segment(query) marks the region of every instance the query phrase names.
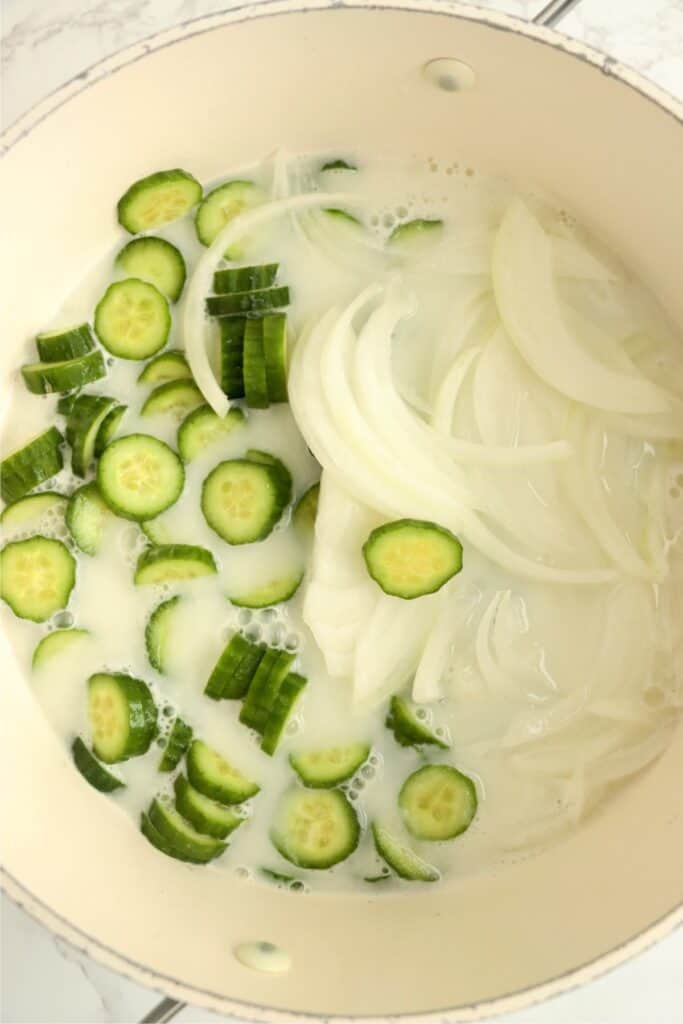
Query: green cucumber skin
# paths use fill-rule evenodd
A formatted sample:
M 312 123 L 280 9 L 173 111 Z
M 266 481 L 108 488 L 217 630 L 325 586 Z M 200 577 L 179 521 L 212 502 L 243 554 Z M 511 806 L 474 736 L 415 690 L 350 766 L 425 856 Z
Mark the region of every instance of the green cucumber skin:
M 95 504 L 108 513 L 109 509 L 103 500 L 97 485 L 93 480 L 73 492 L 69 498 L 66 511 L 65 520 L 71 536 L 82 553 L 92 556 L 96 555 L 100 549 L 102 539 L 101 535 L 93 539 L 81 526 L 81 516 L 87 513 L 87 504 Z
M 209 316 L 222 317 L 244 316 L 246 314 L 256 314 L 290 305 L 290 294 L 288 286 L 277 286 L 251 291 L 226 293 L 207 297 L 206 302 L 206 308 Z
M 208 814 L 206 808 L 199 805 L 211 800 L 194 790 L 183 775 L 178 775 L 174 783 L 176 809 L 197 831 L 216 839 L 222 840 L 227 838 L 245 819 L 229 808 L 214 801 L 215 808 L 211 808 Z
M 189 747 L 193 737 L 193 730 L 178 715 L 174 721 L 159 764 L 159 772 L 169 772 L 174 770 L 177 766 Z
M 265 725 L 261 747 L 264 752 L 270 756 L 274 754 L 276 750 L 293 709 L 307 684 L 307 679 L 297 673 L 292 672 L 287 675 L 280 687 L 276 698 Z
M 150 615 L 145 630 L 145 640 L 147 656 L 150 663 L 160 674 L 164 674 L 166 670 L 164 663 L 163 651 L 161 649 L 158 634 L 159 628 L 163 628 L 163 622 L 170 612 L 177 607 L 181 599 L 178 594 L 158 605 Z
M 239 633 L 234 633 L 225 647 L 214 667 L 204 689 L 204 694 L 210 698 L 216 700 L 222 699 L 226 690 L 233 696 L 242 696 L 248 687 L 248 683 L 244 688 L 243 692 L 235 694 L 235 687 L 233 683 L 233 677 L 241 662 L 252 650 L 252 645 Z
M 168 222 L 176 217 L 149 223 L 143 223 L 136 217 L 134 208 L 137 201 L 149 190 L 160 186 L 173 185 L 182 182 L 187 190 L 188 205 L 176 216 L 181 216 L 202 199 L 202 186 L 190 173 L 178 168 L 156 172 L 140 179 L 133 183 L 119 199 L 117 205 L 117 216 L 119 224 L 132 235 Z
M 398 877 L 408 881 L 418 881 L 431 883 L 439 880 L 441 876 L 439 871 L 401 843 L 383 827 L 373 823 L 371 830 L 376 851 L 379 856 Z
M 63 459 L 61 449 L 63 437 L 55 427 L 51 427 L 29 440 L 23 447 L 12 452 L 0 462 L 0 493 L 4 502 L 10 504 L 17 501 L 42 483 L 59 473 L 63 467 Z
M 389 236 L 388 241 L 393 244 L 408 241 L 413 238 L 438 233 L 443 227 L 443 221 L 439 219 L 430 219 L 418 218 L 395 227 Z
M 117 406 L 116 400 L 105 396 L 91 395 L 80 395 L 74 402 L 68 415 L 65 436 L 72 449 L 71 466 L 73 472 L 82 478 L 86 476 L 94 459 L 97 437 L 106 418 Z
M 207 862 L 222 854 L 226 848 L 226 844 L 210 837 L 197 834 L 196 838 L 183 835 L 173 821 L 171 815 L 159 800 L 155 798 L 150 807 L 148 813 L 149 822 L 156 830 L 169 844 L 187 857 L 195 857 Z M 195 831 L 189 823 L 184 823 L 188 829 Z
M 245 641 L 250 646 L 237 665 L 230 679 L 224 686 L 222 692 L 222 699 L 242 699 L 247 692 L 266 650 L 265 645 L 256 645 Z
M 95 456 L 99 457 L 107 446 L 114 440 L 119 427 L 128 407 L 124 404 L 118 404 L 111 410 L 101 423 L 95 442 Z
M 343 159 L 337 158 L 323 164 L 320 169 L 322 172 L 329 171 L 345 170 L 350 171 L 358 171 L 358 167 L 348 162 Z
M 244 344 L 242 374 L 247 405 L 252 408 L 264 409 L 269 407 L 269 403 L 262 321 L 255 318 L 247 319 L 244 335 Z
M 390 708 L 385 723 L 386 727 L 393 732 L 397 743 L 402 746 L 434 745 L 442 749 L 449 749 L 451 745 L 443 740 L 428 727 L 418 720 L 405 700 L 398 696 L 393 696 L 390 702 Z
M 212 554 L 208 550 L 193 545 L 171 544 L 152 547 L 144 551 L 140 556 L 137 563 L 134 580 L 137 585 L 160 582 L 146 578 L 150 575 L 149 570 L 165 562 L 192 562 L 203 570 L 195 575 L 200 576 L 217 573 L 217 567 Z M 193 577 L 169 575 L 166 580 L 197 578 Z
M 117 255 L 115 262 L 128 276 L 135 277 L 153 284 L 174 303 L 178 300 L 183 290 L 186 278 L 186 267 L 184 259 L 179 249 L 165 239 L 153 235 L 132 239 Z M 156 268 L 148 263 L 150 256 L 153 262 L 160 261 L 164 264 L 159 275 Z
M 122 694 L 129 710 L 128 725 L 129 730 L 125 743 L 113 758 L 108 758 L 93 742 L 93 750 L 99 759 L 108 764 L 121 762 L 146 753 L 157 734 L 157 708 L 149 687 L 141 680 L 123 673 L 98 672 L 90 676 L 88 680 L 89 695 L 102 679 L 113 683 Z
M 95 348 L 95 341 L 90 326 L 85 323 L 64 330 L 39 334 L 36 337 L 36 343 L 39 359 L 43 362 L 58 362 L 70 360 L 86 354 Z
M 269 718 L 277 702 L 278 695 L 295 657 L 292 653 L 271 649 L 266 652 L 252 681 L 240 713 L 240 721 L 263 735 Z
M 106 375 L 106 368 L 102 354 L 97 348 L 76 358 L 60 362 L 43 362 L 22 366 L 21 371 L 27 389 L 33 394 L 47 394 L 67 392 L 102 378 Z
M 76 767 L 85 780 L 99 792 L 109 793 L 125 787 L 125 783 L 107 770 L 89 750 L 81 738 L 77 737 L 74 741 L 71 748 L 74 762 Z
M 137 379 L 138 384 L 159 384 L 174 380 L 187 379 L 192 379 L 192 374 L 185 356 L 180 350 L 173 349 L 161 353 L 147 362 Z
M 224 318 L 218 321 L 221 336 L 220 347 L 220 366 L 221 388 L 229 398 L 236 399 L 245 397 L 243 368 L 244 348 L 244 336 L 246 325 L 246 319 L 242 317 Z
M 320 483 L 318 482 L 307 489 L 299 499 L 294 509 L 292 516 L 292 521 L 295 528 L 300 535 L 304 538 L 309 539 L 314 531 L 319 499 Z
M 271 287 L 274 283 L 278 272 L 278 263 L 242 267 L 233 267 L 216 271 L 213 280 L 213 287 L 216 294 L 247 292 Z
M 260 786 L 243 776 L 237 781 L 230 781 L 230 776 L 223 778 L 218 782 L 207 774 L 201 763 L 202 751 L 209 754 L 217 754 L 202 741 L 194 740 L 189 748 L 186 759 L 186 767 L 187 775 L 190 785 L 201 794 L 219 803 L 230 806 L 243 803 L 257 794 L 260 790 Z
M 181 861 L 194 864 L 205 864 L 213 858 L 190 856 L 185 854 L 168 841 L 153 825 L 150 821 L 148 815 L 142 813 L 141 818 L 141 832 L 150 843 L 155 848 L 168 856 Z
M 273 314 L 264 317 L 262 323 L 262 339 L 265 363 L 268 399 L 272 404 L 288 402 L 287 377 L 287 320 L 285 314 Z

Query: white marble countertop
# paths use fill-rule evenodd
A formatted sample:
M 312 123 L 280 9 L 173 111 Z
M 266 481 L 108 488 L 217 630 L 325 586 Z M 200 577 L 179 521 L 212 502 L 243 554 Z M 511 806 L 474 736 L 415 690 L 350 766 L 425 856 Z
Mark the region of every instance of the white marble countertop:
M 3 128 L 62 83 L 101 58 L 137 40 L 189 18 L 229 8 L 235 0 L 0 0 L 2 39 L 1 119 Z M 8 1024 L 93 1024 L 134 1024 L 158 1002 L 159 996 L 130 982 L 78 955 L 4 898 L 0 906 L 0 1019 Z M 596 982 L 527 1011 L 497 1019 L 504 1024 L 683 1024 L 683 929 L 665 941 Z M 683 0 L 582 0 L 578 8 L 564 19 L 560 30 L 583 40 L 643 72 L 666 89 L 683 99 Z M 531 18 L 544 6 L 544 0 L 481 0 L 479 5 Z M 221 1019 L 206 1011 L 186 1007 L 175 1019 L 182 1024 L 220 1023 Z

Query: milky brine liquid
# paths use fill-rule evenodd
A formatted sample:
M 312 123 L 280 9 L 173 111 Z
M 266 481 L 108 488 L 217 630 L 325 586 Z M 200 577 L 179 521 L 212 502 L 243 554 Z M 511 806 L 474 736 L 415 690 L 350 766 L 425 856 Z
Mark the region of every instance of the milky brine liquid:
M 599 484 L 627 517 L 629 536 L 638 542 L 653 479 L 660 490 L 670 574 L 662 583 L 619 577 L 616 582 L 592 587 L 544 584 L 513 577 L 466 544 L 458 586 L 462 626 L 451 650 L 439 700 L 423 710 L 424 719 L 452 744 L 449 750 L 401 748 L 385 725 L 388 695 L 373 706 L 354 707 L 349 682 L 331 677 L 302 616 L 306 579 L 293 599 L 278 607 L 251 611 L 231 605 L 228 598 L 310 562 L 312 545 L 292 529 L 289 511 L 266 541 L 232 548 L 209 529 L 200 509 L 201 484 L 217 463 L 259 448 L 280 457 L 292 475 L 296 499 L 321 476 L 287 404 L 266 410 L 245 410 L 246 422 L 187 464 L 183 496 L 159 520 L 167 541 L 204 546 L 215 556 L 219 575 L 167 586 L 134 586 L 135 561 L 148 543 L 138 525 L 112 516 L 100 554 L 90 558 L 76 550 L 62 523 L 46 521 L 28 532 L 63 538 L 77 558 L 77 581 L 68 608 L 43 627 L 16 618 L 2 606 L 2 626 L 11 636 L 30 685 L 66 749 L 78 733 L 89 743 L 86 680 L 97 670 L 126 672 L 148 682 L 158 706 L 160 733 L 147 754 L 114 767 L 126 788 L 103 797 L 121 810 L 121 828 L 139 829 L 140 816 L 157 794 L 172 794 L 174 774 L 159 774 L 158 762 L 176 712 L 201 738 L 262 788 L 224 855 L 207 867 L 178 866 L 178 870 L 228 870 L 260 879 L 260 867 L 296 877 L 312 888 L 364 887 L 383 870 L 367 830 L 355 854 L 329 872 L 301 871 L 280 857 L 267 836 L 276 803 L 296 779 L 287 759 L 293 751 L 366 740 L 373 749 L 369 760 L 344 787 L 364 826 L 378 819 L 404 837 L 396 801 L 405 778 L 427 761 L 451 763 L 476 781 L 479 810 L 467 833 L 448 843 L 409 842 L 446 880 L 492 869 L 576 825 L 628 770 L 614 759 L 626 746 L 638 765 L 642 744 L 669 742 L 681 706 L 676 601 L 683 563 L 680 448 L 605 431 Z M 358 195 L 348 206 L 366 227 L 362 246 L 351 236 L 354 230 L 315 215 L 286 216 L 253 234 L 244 263 L 280 262 L 278 280 L 291 288 L 288 328 L 291 341 L 330 307 L 343 307 L 363 286 L 387 272 L 384 243 L 395 226 L 419 217 L 444 220 L 444 230 L 433 256 L 400 268 L 418 297 L 417 315 L 399 329 L 393 360 L 399 391 L 418 415 L 425 415 L 435 367 L 430 356 L 469 292 L 488 291 L 493 236 L 515 189 L 458 164 L 419 160 L 400 165 L 363 157 L 354 172 L 320 172 L 318 158 L 290 162 L 288 184 L 304 192 L 312 187 Z M 297 654 L 294 668 L 309 680 L 273 758 L 260 751 L 258 737 L 238 721 L 241 701 L 210 701 L 202 691 L 233 630 Z M 567 564 L 605 564 L 604 552 L 564 497 L 554 469 L 470 470 L 493 516 L 509 505 L 509 535 L 535 553 L 561 535 Z M 559 286 L 570 309 L 622 340 L 646 333 L 657 340 L 652 370 L 683 395 L 683 349 L 650 296 L 630 279 L 627 289 L 617 282 L 623 271 L 614 260 L 616 284 L 566 273 Z M 136 383 L 143 364 L 108 358 L 108 375 L 86 390 L 115 397 L 129 407 L 118 434 L 151 433 L 175 447 L 178 423 L 171 414 L 140 418 L 150 387 Z M 45 330 L 92 319 L 95 306 L 117 273 L 110 251 L 74 288 Z M 58 423 L 55 398 L 28 396 L 18 374 L 3 446 L 5 453 L 51 423 Z M 145 625 L 155 606 L 175 593 L 182 597 L 173 619 L 167 675 L 151 668 L 145 649 Z M 69 625 L 88 630 L 91 635 L 32 674 L 30 655 L 43 634 Z M 550 202 L 526 195 L 547 230 L 559 240 L 584 239 L 568 215 Z M 515 398 L 501 402 L 501 444 L 519 442 L 530 394 L 522 386 Z M 201 252 L 190 217 L 156 232 L 181 248 L 190 277 Z M 248 177 L 271 189 L 272 167 L 233 170 L 225 179 Z M 182 300 L 175 306 L 168 348 L 183 348 Z M 66 470 L 43 488 L 68 493 L 82 483 Z M 476 418 L 476 394 L 462 401 L 463 436 Z M 497 409 L 502 376 L 493 374 L 489 409 Z M 597 245 L 593 250 L 606 267 L 614 259 Z M 389 879 L 372 891 L 409 884 Z M 35 359 L 28 341 L 24 362 Z

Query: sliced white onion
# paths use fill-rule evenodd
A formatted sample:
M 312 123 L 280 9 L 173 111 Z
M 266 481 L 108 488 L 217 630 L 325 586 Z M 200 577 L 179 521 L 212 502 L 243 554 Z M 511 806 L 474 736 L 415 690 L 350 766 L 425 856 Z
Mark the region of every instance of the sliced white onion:
M 631 374 L 613 371 L 593 359 L 567 328 L 562 316 L 553 279 L 552 252 L 548 237 L 523 202 L 516 198 L 510 205 L 503 219 L 494 247 L 493 270 L 494 291 L 499 312 L 508 334 L 528 364 L 547 384 L 576 401 L 609 411 L 624 413 L 663 413 L 672 408 L 670 395 L 635 371 Z
M 555 271 L 560 275 L 574 278 L 601 281 L 618 281 L 618 276 L 614 270 L 599 260 L 590 250 L 575 237 L 566 237 L 551 235 L 549 239 L 552 246 L 552 252 Z
M 312 193 L 274 201 L 245 211 L 229 221 L 200 258 L 187 287 L 183 319 L 185 350 L 193 377 L 207 402 L 218 416 L 225 417 L 230 407 L 230 402 L 221 389 L 210 364 L 206 340 L 208 321 L 205 310 L 205 299 L 212 289 L 213 275 L 227 248 L 254 227 L 293 211 L 344 202 L 352 198 L 344 193 Z

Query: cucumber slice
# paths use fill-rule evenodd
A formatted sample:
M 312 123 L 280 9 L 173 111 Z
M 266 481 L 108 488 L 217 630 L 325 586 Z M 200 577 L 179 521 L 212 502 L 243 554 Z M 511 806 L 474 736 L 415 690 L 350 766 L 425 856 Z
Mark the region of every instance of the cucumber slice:
M 196 831 L 175 809 L 163 803 L 159 799 L 155 799 L 151 805 L 148 814 L 148 820 L 153 827 L 166 841 L 173 848 L 188 859 L 199 862 L 208 862 L 223 853 L 227 844 Z
M 37 526 L 46 516 L 61 518 L 66 509 L 68 498 L 56 492 L 42 492 L 21 498 L 6 507 L 0 516 L 0 523 L 5 534 L 13 533 L 28 528 Z
M 291 754 L 289 759 L 292 767 L 307 788 L 332 788 L 351 778 L 368 758 L 371 750 L 370 745 L 360 742 L 356 742 L 347 745 L 313 750 Z
M 259 867 L 258 870 L 260 875 L 269 881 L 274 882 L 279 885 L 294 889 L 299 889 L 303 888 L 303 884 L 302 880 L 293 876 L 265 867 Z
M 221 338 L 220 347 L 220 369 L 221 387 L 227 396 L 234 399 L 241 398 L 245 396 L 244 385 L 243 365 L 244 351 L 244 336 L 246 325 L 246 319 L 240 317 L 219 319 L 219 325 Z
M 88 630 L 72 628 L 73 629 L 63 629 L 52 632 L 43 637 L 35 647 L 32 658 L 32 667 L 34 671 L 42 669 L 45 665 L 51 663 L 52 659 L 82 641 L 90 637 Z
M 230 764 L 219 754 L 202 741 L 195 740 L 191 745 L 187 755 L 186 763 L 188 779 L 193 788 L 202 794 L 222 804 L 231 805 L 243 803 L 260 791 L 260 786 L 248 779 Z
M 222 461 L 206 478 L 202 487 L 201 508 L 208 524 L 225 542 L 234 545 L 252 543 L 263 539 L 269 535 L 280 518 L 291 497 L 291 478 L 288 473 L 284 475 L 276 466 L 264 465 L 244 459 Z
M 102 354 L 97 348 L 75 358 L 58 362 L 40 362 L 23 366 L 21 370 L 25 385 L 30 392 L 37 394 L 46 394 L 66 392 L 102 378 L 107 372 Z
M 224 418 L 219 417 L 208 405 L 202 404 L 191 412 L 183 421 L 178 430 L 178 448 L 180 455 L 184 462 L 190 462 L 207 449 L 228 436 L 238 427 L 244 424 L 245 416 L 242 410 L 238 408 L 231 408 Z
M 177 302 L 182 292 L 186 277 L 186 268 L 184 259 L 178 248 L 163 238 L 148 236 L 130 241 L 119 253 L 116 258 L 116 265 L 129 277 L 136 278 L 151 283 L 172 302 Z
M 233 267 L 216 271 L 213 280 L 214 293 L 220 294 L 258 290 L 270 287 L 274 284 L 278 270 L 278 263 L 239 267 Z
M 122 780 L 106 769 L 89 750 L 81 738 L 77 737 L 73 742 L 71 749 L 75 766 L 88 783 L 100 792 L 112 792 L 125 786 Z
M 39 333 L 36 337 L 36 343 L 39 357 L 42 362 L 58 362 L 70 360 L 86 354 L 95 348 L 95 342 L 90 327 L 86 322 L 72 327 L 63 328 L 53 331 Z
M 360 836 L 360 828 L 357 816 L 351 804 L 339 790 L 323 790 L 315 792 L 296 787 L 284 794 L 276 810 L 270 834 L 274 846 L 284 858 L 299 867 L 316 870 L 329 868 L 349 857 L 357 847 Z
M 110 285 L 96 307 L 94 321 L 95 331 L 101 343 L 112 355 L 128 360 L 141 360 L 153 355 L 166 345 L 171 325 L 171 316 L 167 301 L 160 291 L 151 283 L 134 278 L 128 278 Z
M 72 471 L 79 477 L 86 477 L 94 458 L 97 438 L 107 416 L 116 408 L 118 402 L 113 398 L 96 395 L 80 395 L 74 402 L 69 412 L 65 434 L 66 438 L 72 449 L 71 460 Z
M 265 363 L 268 399 L 272 403 L 286 402 L 288 398 L 287 385 L 287 346 L 286 315 L 281 313 L 264 316 L 262 320 L 262 340 Z
M 412 599 L 437 591 L 462 568 L 462 547 L 457 537 L 446 529 L 431 522 L 408 519 L 402 519 L 382 525 L 371 532 L 362 550 L 369 574 L 385 593 L 405 599 Z
M 426 862 L 413 851 L 400 842 L 385 828 L 373 822 L 372 833 L 376 850 L 379 855 L 397 876 L 410 881 L 434 882 L 440 880 L 440 873 L 436 868 Z
M 148 816 L 144 812 L 141 816 L 141 831 L 145 838 L 158 850 L 168 856 L 181 861 L 197 864 L 205 864 L 212 858 L 205 855 L 199 856 L 190 856 L 183 853 L 171 843 L 151 824 Z
M 265 358 L 262 321 L 255 319 L 247 319 L 244 334 L 244 348 L 242 369 L 245 395 L 248 407 L 262 409 L 269 407 L 268 387 Z
M 179 775 L 176 779 L 174 785 L 176 800 L 176 809 L 198 832 L 219 839 L 224 839 L 245 820 L 231 808 L 217 802 L 205 796 L 194 789 L 183 775 Z
M 399 696 L 395 696 L 391 699 L 389 712 L 385 723 L 386 727 L 392 731 L 397 742 L 402 746 L 434 745 L 444 749 L 449 749 L 450 744 L 444 741 L 423 722 L 405 699 Z
M 61 448 L 63 441 L 61 434 L 55 427 L 50 427 L 7 455 L 0 463 L 0 493 L 3 501 L 7 503 L 15 502 L 36 487 L 58 473 L 63 467 Z
M 74 558 L 62 542 L 41 536 L 35 536 L 28 539 L 6 544 L 0 553 L 0 598 L 6 602 L 17 617 L 43 623 L 56 612 L 66 607 L 75 582 L 76 566 Z
M 134 580 L 137 585 L 151 585 L 190 580 L 217 573 L 217 567 L 211 551 L 197 546 L 181 544 L 169 544 L 150 548 L 143 552 L 138 559 Z
M 157 733 L 157 708 L 148 686 L 142 681 L 122 673 L 101 672 L 92 675 L 88 680 L 88 713 L 93 742 L 93 751 L 98 758 L 108 764 L 123 761 L 146 752 Z
M 186 171 L 179 169 L 172 169 L 154 173 L 138 180 L 130 186 L 117 203 L 118 222 L 131 234 L 148 231 L 183 216 L 202 198 L 202 188 L 198 181 Z
M 388 240 L 391 245 L 402 248 L 410 246 L 411 248 L 423 245 L 439 239 L 443 230 L 443 221 L 439 219 L 415 219 L 409 222 L 397 226 L 391 233 Z
M 68 416 L 78 396 L 78 392 L 74 392 L 62 396 L 58 399 L 56 409 L 57 413 L 66 417 Z
M 192 739 L 193 730 L 177 715 L 170 731 L 159 766 L 159 771 L 169 772 L 174 770 L 188 749 Z
M 295 658 L 294 653 L 268 648 L 260 662 L 245 698 L 239 717 L 240 721 L 263 735 L 268 720 L 275 707 L 280 690 Z
M 321 172 L 330 171 L 336 171 L 341 170 L 354 171 L 358 171 L 358 167 L 348 162 L 343 159 L 337 158 L 323 164 L 320 168 Z
M 180 596 L 176 595 L 158 605 L 151 614 L 146 626 L 145 635 L 146 648 L 148 659 L 153 668 L 162 674 L 168 671 L 168 647 L 172 628 L 173 614 L 181 599 Z
M 261 748 L 267 755 L 272 756 L 277 748 L 290 716 L 301 693 L 307 684 L 307 679 L 296 673 L 289 673 L 281 684 L 277 695 L 264 727 Z
M 75 542 L 81 551 L 88 555 L 94 556 L 98 553 L 101 547 L 107 520 L 111 515 L 110 509 L 103 500 L 96 482 L 92 481 L 74 492 L 69 499 L 66 515 L 66 524 Z
M 184 487 L 185 477 L 183 465 L 180 459 L 170 447 L 155 437 L 145 434 L 130 434 L 116 440 L 107 446 L 100 459 L 97 471 L 97 479 L 101 494 L 108 505 L 116 514 L 135 521 L 143 521 L 154 518 L 177 501 Z
M 236 595 L 228 595 L 228 598 L 233 605 L 246 608 L 257 609 L 271 607 L 286 602 L 296 593 L 304 577 L 304 570 L 298 569 L 286 575 L 274 578 L 263 584 L 251 588 Z
M 143 369 L 137 379 L 140 384 L 158 384 L 181 379 L 192 379 L 192 374 L 185 356 L 181 351 L 172 349 L 162 353 L 149 361 Z
M 127 409 L 127 405 L 116 405 L 107 415 L 103 421 L 97 434 L 95 445 L 95 456 L 99 457 L 105 449 L 114 439 Z
M 296 505 L 293 513 L 292 520 L 294 526 L 298 533 L 305 539 L 309 539 L 312 535 L 314 530 L 318 507 L 320 487 L 319 482 L 314 484 L 301 496 Z
M 336 208 L 324 208 L 321 212 L 334 223 L 340 224 L 354 228 L 364 227 L 361 222 L 357 217 L 342 209 Z
M 149 541 L 156 546 L 168 545 L 173 543 L 173 536 L 167 525 L 164 521 L 164 516 L 160 517 L 140 523 L 140 528 Z
M 245 210 L 262 204 L 267 198 L 266 193 L 252 181 L 235 180 L 223 184 L 214 189 L 205 196 L 195 215 L 195 225 L 197 236 L 201 244 L 209 246 L 223 227 L 231 220 Z M 249 238 L 243 238 L 238 242 L 233 243 L 224 254 L 226 259 L 239 259 L 249 242 Z
M 238 699 L 243 697 L 246 693 L 265 651 L 263 646 L 250 643 L 240 633 L 235 633 L 222 652 L 205 686 L 204 693 L 212 699 Z
M 251 291 L 229 293 L 206 297 L 206 308 L 209 315 L 217 317 L 228 317 L 258 314 L 289 305 L 290 301 L 290 295 L 288 286 L 279 286 Z
M 192 411 L 204 403 L 203 395 L 193 380 L 182 379 L 166 382 L 155 388 L 142 406 L 141 413 L 142 418 L 161 414 L 170 413 L 179 420 L 185 417 Z
M 407 829 L 415 838 L 430 841 L 442 841 L 454 838 L 464 832 L 470 825 L 476 813 L 478 802 L 475 786 L 472 780 L 449 765 L 427 765 L 414 772 L 403 785 L 399 794 L 399 806 Z

